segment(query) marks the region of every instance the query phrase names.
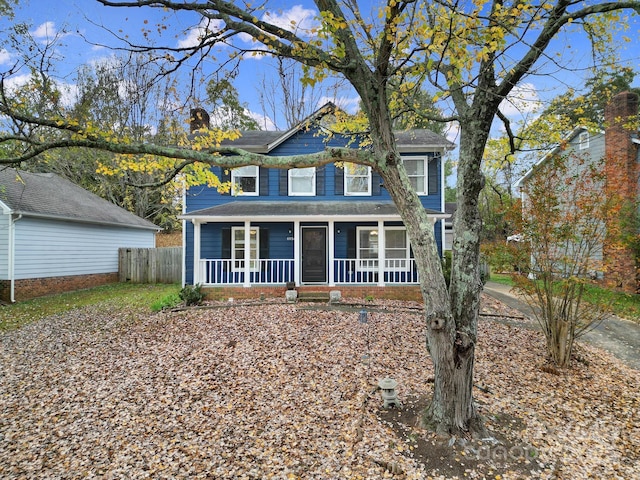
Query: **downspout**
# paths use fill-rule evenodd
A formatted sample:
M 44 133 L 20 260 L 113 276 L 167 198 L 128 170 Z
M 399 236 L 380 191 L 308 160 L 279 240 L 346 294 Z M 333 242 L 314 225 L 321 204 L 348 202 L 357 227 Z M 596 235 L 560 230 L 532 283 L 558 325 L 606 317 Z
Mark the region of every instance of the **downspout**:
M 440 183 L 439 181 L 441 200 L 440 211 L 446 213 L 446 198 L 445 200 L 446 192 L 445 160 L 444 157 L 443 153 L 440 153 Z M 444 254 L 446 245 L 446 220 L 444 218 L 440 220 L 441 231 L 440 235 L 441 239 L 441 258 L 444 258 Z M 435 227 L 435 221 L 434 224 Z
M 182 221 L 182 265 L 181 272 L 182 270 L 181 287 L 184 287 L 186 284 L 186 260 L 187 222 L 184 218 Z M 187 197 L 185 185 L 183 181 L 182 186 L 182 215 L 185 215 L 187 213 L 186 204 Z
M 15 229 L 14 224 L 22 218 L 22 214 L 18 214 L 16 218 L 13 217 L 13 214 L 10 214 L 9 230 L 8 247 L 8 275 L 10 283 L 10 302 L 15 304 Z

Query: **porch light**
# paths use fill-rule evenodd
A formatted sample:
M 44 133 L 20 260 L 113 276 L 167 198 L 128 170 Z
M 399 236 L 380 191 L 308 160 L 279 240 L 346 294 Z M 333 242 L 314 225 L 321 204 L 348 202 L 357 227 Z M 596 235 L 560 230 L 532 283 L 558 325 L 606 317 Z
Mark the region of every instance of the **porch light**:
M 368 323 L 368 314 L 366 310 L 365 309 L 361 309 L 359 313 L 359 322 L 362 323 Z
M 401 404 L 397 397 L 395 389 L 398 385 L 396 381 L 392 378 L 387 377 L 379 381 L 378 385 L 381 390 L 381 394 L 383 401 L 383 408 L 387 409 L 391 406 L 394 406 L 400 408 Z

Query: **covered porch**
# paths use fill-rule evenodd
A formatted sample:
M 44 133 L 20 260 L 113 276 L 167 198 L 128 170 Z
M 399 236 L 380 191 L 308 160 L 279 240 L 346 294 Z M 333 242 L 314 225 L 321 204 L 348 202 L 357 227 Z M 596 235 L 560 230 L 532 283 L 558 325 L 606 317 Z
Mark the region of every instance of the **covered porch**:
M 371 286 L 416 285 L 420 281 L 405 229 L 394 205 L 389 202 L 357 201 L 353 202 L 279 202 L 245 201 L 229 203 L 193 212 L 182 217 L 193 225 L 192 249 L 187 249 L 185 263 L 192 266 L 192 283 L 207 286 L 283 286 L 287 284 L 328 286 L 365 285 Z M 434 224 L 448 215 L 441 212 L 427 211 Z M 436 233 L 442 235 L 441 225 Z

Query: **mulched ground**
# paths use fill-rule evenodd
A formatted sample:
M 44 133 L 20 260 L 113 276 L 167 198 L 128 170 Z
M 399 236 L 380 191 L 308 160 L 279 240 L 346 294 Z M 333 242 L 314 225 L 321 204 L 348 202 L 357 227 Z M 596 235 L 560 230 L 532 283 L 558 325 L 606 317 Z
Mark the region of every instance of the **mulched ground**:
M 145 314 L 87 307 L 0 335 L 0 477 L 9 479 L 74 478 L 350 479 L 409 478 L 637 478 L 640 461 L 640 374 L 602 351 L 586 346 L 580 348 L 572 370 L 558 373 L 545 364 L 544 342 L 536 332 L 500 323 L 508 317 L 520 315 L 487 296 L 480 322 L 476 369 L 477 403 L 495 437 L 476 443 L 463 438 L 437 438 L 414 423 L 430 392 L 433 369 L 424 347 L 424 323 L 417 305 L 381 301 L 368 305 L 368 323 L 358 322 L 358 309 L 302 309 L 300 305 L 260 304 Z M 376 384 L 387 375 L 396 378 L 403 410 L 384 411 Z

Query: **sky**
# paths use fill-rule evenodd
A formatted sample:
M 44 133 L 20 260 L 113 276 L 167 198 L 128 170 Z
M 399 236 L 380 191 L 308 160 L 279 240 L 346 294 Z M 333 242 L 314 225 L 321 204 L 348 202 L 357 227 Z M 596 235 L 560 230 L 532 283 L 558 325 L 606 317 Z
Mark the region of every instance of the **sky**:
M 29 25 L 30 35 L 41 44 L 58 36 L 56 55 L 61 60 L 57 65 L 57 77 L 59 82 L 73 89 L 74 71 L 79 64 L 89 64 L 108 57 L 114 53 L 106 46 L 119 44 L 113 34 L 126 36 L 133 41 L 141 41 L 143 29 L 154 29 L 159 22 L 166 27 L 162 39 L 175 46 L 189 45 L 198 34 L 198 30 L 189 28 L 198 23 L 199 17 L 185 14 L 167 16 L 157 9 L 123 8 L 104 7 L 94 0 L 28 0 L 19 2 L 12 23 L 5 18 L 0 19 L 0 33 L 15 23 L 23 22 Z M 570 86 L 581 88 L 588 73 L 579 69 L 583 61 L 589 58 L 589 47 L 584 38 L 573 35 L 558 38 L 551 53 L 554 59 L 572 63 L 578 70 L 571 72 L 555 71 L 553 76 L 532 76 L 514 90 L 510 103 L 503 103 L 503 112 L 512 119 L 528 115 L 540 102 L 558 95 Z M 265 81 L 272 82 L 276 73 L 272 62 L 265 58 L 248 58 L 241 64 L 240 73 L 234 82 L 242 101 L 264 128 L 285 128 L 281 121 L 261 109 L 259 97 Z M 268 20 L 285 26 L 294 21 L 303 30 L 313 24 L 316 11 L 310 2 L 267 2 L 274 7 Z M 625 33 L 631 40 L 630 44 L 619 40 L 620 55 L 624 62 L 640 72 L 640 20 L 636 16 Z M 343 87 L 335 91 L 317 95 L 313 100 L 318 107 L 327 101 L 332 101 L 353 112 L 358 106 L 358 96 L 349 88 Z M 16 53 L 10 46 L 0 47 L 0 71 L 6 71 L 16 61 Z M 13 81 L 19 83 L 27 72 L 22 71 L 13 75 Z M 205 68 L 213 70 L 218 64 L 210 59 Z M 454 125 L 447 134 L 455 141 L 456 129 Z M 239 42 L 250 40 L 240 37 Z M 217 59 L 225 58 L 223 52 Z M 635 85 L 640 86 L 638 78 Z

